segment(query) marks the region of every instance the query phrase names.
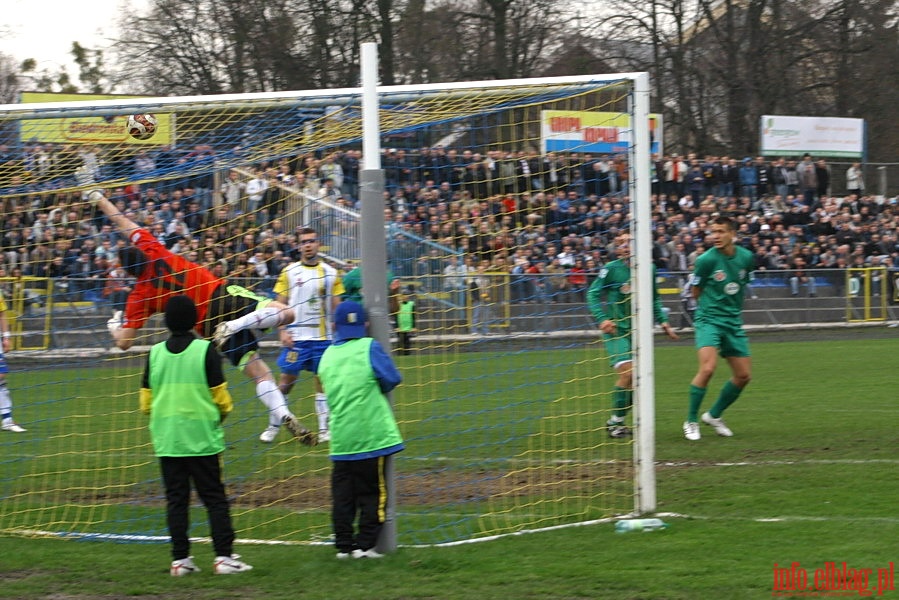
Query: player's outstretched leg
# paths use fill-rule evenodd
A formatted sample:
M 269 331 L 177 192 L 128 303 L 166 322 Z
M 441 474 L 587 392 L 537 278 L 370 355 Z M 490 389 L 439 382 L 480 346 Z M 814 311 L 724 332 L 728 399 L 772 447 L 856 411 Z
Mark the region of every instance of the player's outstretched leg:
M 238 332 L 246 329 L 265 330 L 291 323 L 294 318 L 294 312 L 286 306 L 273 301 L 264 307 L 236 319 L 219 323 L 213 334 L 213 341 L 219 347 L 231 336 Z

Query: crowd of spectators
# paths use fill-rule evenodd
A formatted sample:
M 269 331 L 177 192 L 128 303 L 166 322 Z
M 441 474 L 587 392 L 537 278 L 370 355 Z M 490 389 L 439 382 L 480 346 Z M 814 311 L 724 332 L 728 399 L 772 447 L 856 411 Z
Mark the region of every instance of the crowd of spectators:
M 439 148 L 387 149 L 381 158 L 386 182 L 384 205 L 391 268 L 398 277 L 415 279 L 426 291 L 445 292 L 460 305 L 470 295 L 477 271 L 509 274 L 511 302 L 583 302 L 586 288 L 610 255 L 613 238 L 629 226 L 629 171 L 626 157 L 584 154 L 458 150 Z M 811 157 L 743 158 L 669 154 L 652 159 L 653 260 L 661 271 L 688 272 L 704 249 L 707 224 L 716 212 L 736 218 L 741 242 L 755 253 L 758 271 L 810 270 L 882 265 L 891 269 L 899 257 L 896 199 L 878 199 L 866 193 L 861 165 L 855 163 L 837 178 L 827 161 Z M 310 155 L 219 171 L 153 181 L 159 162 L 203 161 L 214 167 L 214 152 L 204 146 L 178 158 L 166 155 L 169 149 L 139 151 L 128 167 L 148 180 L 108 190 L 112 200 L 133 220 L 148 228 L 168 247 L 228 278 L 257 277 L 265 291 L 296 250 L 296 233 L 309 198 L 324 198 L 331 207 L 358 208 L 361 151 L 337 151 L 318 157 Z M 34 189 L 2 195 L 0 276 L 53 277 L 57 291 L 121 303 L 129 285 L 117 268 L 117 250 L 128 242 L 81 199 L 81 192 Z M 11 173 L 9 149 L 0 146 L 0 173 Z M 0 189 L 16 189 L 24 172 L 0 180 Z M 45 169 L 53 169 L 53 153 L 42 159 Z M 832 190 L 834 180 L 846 181 L 846 189 Z M 336 260 L 354 260 L 360 257 L 331 254 Z

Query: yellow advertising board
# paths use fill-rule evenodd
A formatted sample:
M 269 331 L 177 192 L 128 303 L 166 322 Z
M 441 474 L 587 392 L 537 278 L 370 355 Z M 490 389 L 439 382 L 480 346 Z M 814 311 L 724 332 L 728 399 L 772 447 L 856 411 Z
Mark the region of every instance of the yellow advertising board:
M 158 122 L 157 130 L 154 136 L 147 140 L 139 140 L 131 137 L 126 130 L 128 114 L 114 116 L 80 117 L 69 117 L 23 120 L 20 124 L 20 138 L 24 143 L 32 142 L 62 144 L 121 144 L 151 146 L 172 144 L 172 114 L 156 114 Z M 40 103 L 121 99 L 135 98 L 135 96 L 89 94 L 74 94 L 31 92 L 22 92 L 21 103 Z

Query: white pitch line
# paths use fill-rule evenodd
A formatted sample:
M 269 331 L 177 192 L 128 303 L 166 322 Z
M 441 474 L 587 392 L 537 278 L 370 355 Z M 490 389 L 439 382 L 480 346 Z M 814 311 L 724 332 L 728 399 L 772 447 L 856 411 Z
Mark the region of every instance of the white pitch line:
M 820 522 L 859 522 L 899 524 L 899 517 L 861 517 L 851 516 L 839 517 L 829 516 L 825 517 L 796 515 L 787 515 L 776 517 L 714 517 L 667 512 L 653 513 L 658 518 L 673 518 L 689 520 L 724 521 L 749 521 L 761 523 Z M 434 548 L 449 547 L 494 541 L 499 539 L 579 527 L 607 524 L 615 522 L 621 519 L 639 517 L 633 513 L 586 521 L 518 531 L 464 540 L 431 544 L 400 544 L 404 548 Z M 84 539 L 88 540 L 113 541 L 152 542 L 165 543 L 169 542 L 169 536 L 160 536 L 89 533 L 58 532 L 38 530 L 21 530 L 14 532 L 35 536 Z M 287 540 L 269 540 L 240 538 L 237 544 L 244 545 L 328 546 L 334 545 L 332 540 L 291 541 Z M 195 537 L 190 540 L 196 543 L 211 543 L 209 538 Z
M 761 523 L 819 522 L 850 522 L 861 521 L 873 523 L 887 523 L 892 524 L 899 523 L 899 517 L 860 517 L 852 515 L 838 516 L 785 515 L 774 517 L 742 517 L 736 516 L 716 517 L 701 515 L 689 515 L 677 513 L 657 513 L 653 516 L 660 517 L 681 518 L 689 520 L 722 521 L 749 521 Z
M 764 466 L 817 465 L 899 465 L 899 459 L 798 459 L 793 460 L 728 461 L 714 462 L 690 461 L 656 461 L 656 467 L 741 467 Z M 610 458 L 602 460 L 558 459 L 544 461 L 539 459 L 525 459 L 513 457 L 503 458 L 478 459 L 469 457 L 431 456 L 414 457 L 410 456 L 401 457 L 399 462 L 412 461 L 416 462 L 461 463 L 481 466 L 492 463 L 502 464 L 565 465 L 607 465 L 633 462 L 630 455 L 619 458 Z M 145 458 L 155 460 L 153 456 L 104 452 L 102 456 L 113 456 L 117 458 Z M 22 458 L 35 459 L 41 456 L 33 454 L 14 453 L 3 455 L 9 458 Z M 266 454 L 287 457 L 297 456 L 295 453 L 270 451 Z M 226 460 L 226 464 L 233 461 Z
M 797 460 L 773 460 L 726 462 L 715 462 L 709 463 L 690 461 L 658 461 L 655 466 L 664 467 L 679 467 L 683 466 L 696 467 L 723 467 L 746 466 L 779 466 L 802 465 L 832 465 L 836 464 L 855 465 L 876 465 L 881 464 L 894 465 L 899 464 L 899 459 L 801 459 Z

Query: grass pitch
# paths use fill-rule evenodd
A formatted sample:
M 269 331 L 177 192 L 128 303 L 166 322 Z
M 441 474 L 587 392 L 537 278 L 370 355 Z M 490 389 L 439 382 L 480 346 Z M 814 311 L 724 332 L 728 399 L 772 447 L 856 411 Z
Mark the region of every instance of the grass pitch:
M 888 569 L 897 556 L 895 542 L 899 529 L 894 500 L 899 494 L 895 396 L 895 359 L 897 343 L 892 330 L 864 332 L 868 339 L 824 339 L 802 342 L 771 342 L 753 335 L 754 381 L 726 416 L 734 438 L 719 438 L 705 425 L 701 442 L 685 442 L 680 429 L 686 410 L 687 387 L 695 369 L 695 352 L 689 344 L 659 347 L 656 354 L 658 495 L 660 512 L 667 513 L 668 531 L 617 535 L 610 524 L 568 528 L 452 547 L 404 548 L 380 561 L 336 561 L 329 547 L 238 546 L 237 550 L 256 568 L 249 574 L 216 578 L 208 571 L 181 580 L 168 577 L 168 547 L 157 544 L 125 544 L 0 537 L 0 598 L 50 598 L 68 600 L 95 598 L 182 599 L 261 598 L 269 599 L 466 599 L 483 597 L 537 599 L 652 599 L 765 598 L 775 593 L 775 565 L 804 570 L 811 586 L 817 570 L 824 574 L 828 564 L 874 570 L 867 586 L 876 594 L 878 569 Z M 722 361 L 703 408 L 708 408 L 729 373 Z M 201 567 L 211 562 L 209 546 L 199 545 L 193 550 Z M 883 589 L 883 597 L 899 598 L 899 591 Z M 809 589 L 778 592 L 798 597 Z

